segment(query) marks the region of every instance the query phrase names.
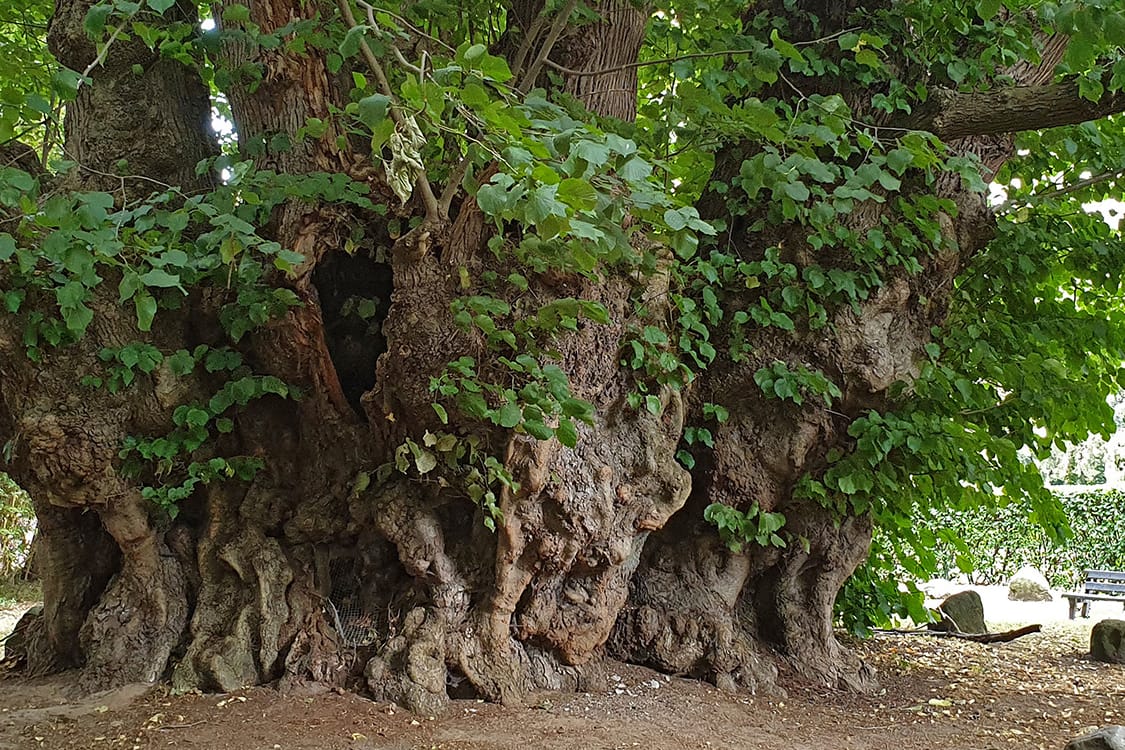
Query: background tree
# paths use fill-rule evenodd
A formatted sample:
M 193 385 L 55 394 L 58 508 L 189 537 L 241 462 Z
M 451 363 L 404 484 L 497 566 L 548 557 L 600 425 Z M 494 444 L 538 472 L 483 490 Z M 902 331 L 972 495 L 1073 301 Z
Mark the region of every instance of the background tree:
M 265 680 L 364 683 L 374 695 L 432 711 L 457 683 L 495 701 L 598 683 L 606 654 L 736 687 L 769 688 L 781 663 L 825 683 L 867 687 L 873 676 L 833 638 L 833 605 L 844 582 L 868 555 L 873 525 L 885 529 L 862 582 L 901 565 L 918 572 L 933 566 L 932 537 L 918 517 L 1018 496 L 1055 536 L 1066 524 L 1035 469 L 1016 455 L 1113 427 L 1105 395 L 1121 386 L 1120 235 L 1079 207 L 1116 189 L 1122 161 L 1122 11 L 1111 4 L 923 1 L 902 3 L 481 3 L 219 2 L 207 8 L 218 28 L 202 33 L 196 6 L 185 0 L 58 0 L 46 39 L 64 74 L 43 78 L 22 64 L 10 75 L 19 100 L 0 174 L 0 281 L 8 314 L 0 319 L 0 422 L 6 467 L 36 502 L 45 605 L 24 658 L 33 674 L 80 665 L 87 688 L 170 675 L 176 688 L 228 689 Z M 63 143 L 57 141 L 49 89 L 67 97 Z M 989 179 L 1008 186 L 1008 202 L 995 211 L 984 196 Z M 227 144 L 210 127 L 214 112 L 234 125 Z
M 1099 435 L 1095 435 L 1080 443 L 1067 445 L 1065 449 L 1057 449 L 1047 458 L 1038 463 L 1045 480 L 1049 485 L 1094 485 L 1105 484 L 1117 487 L 1121 482 L 1124 456 L 1122 448 L 1125 434 L 1119 430 L 1125 423 L 1125 397 L 1118 394 L 1110 397 L 1109 402 L 1114 411 L 1114 420 L 1118 431 L 1107 439 Z

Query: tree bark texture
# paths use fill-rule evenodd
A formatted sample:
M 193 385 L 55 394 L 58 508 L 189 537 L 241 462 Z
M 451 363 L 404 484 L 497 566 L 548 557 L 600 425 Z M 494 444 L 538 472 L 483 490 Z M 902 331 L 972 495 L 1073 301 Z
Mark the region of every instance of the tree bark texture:
M 412 202 L 383 215 L 296 200 L 279 208 L 264 233 L 307 258 L 283 283 L 303 304 L 249 337 L 241 348 L 257 369 L 301 388 L 302 400 L 260 399 L 240 410 L 226 449 L 266 459 L 254 480 L 211 485 L 187 500 L 175 521 L 158 524 L 133 480 L 121 476 L 118 452 L 125 436 L 167 433 L 176 405 L 210 393 L 206 375 L 176 378 L 163 367 L 116 395 L 91 397 L 73 386 L 105 346 L 122 346 L 137 337 L 132 318 L 109 293 L 96 299 L 95 320 L 84 340 L 33 363 L 23 355 L 20 317 L 0 318 L 0 434 L 14 439 L 10 473 L 33 495 L 39 519 L 45 606 L 25 655 L 34 674 L 78 666 L 86 690 L 170 677 L 176 689 L 228 690 L 261 682 L 363 684 L 371 694 L 423 711 L 438 711 L 454 694 L 517 702 L 534 690 L 592 689 L 604 683 L 606 654 L 735 687 L 773 690 L 780 665 L 832 685 L 870 687 L 874 673 L 836 643 L 831 612 L 839 587 L 866 555 L 872 529 L 867 518 L 839 518 L 792 495 L 801 474 L 822 469 L 830 448 L 847 446 L 848 421 L 882 403 L 892 382 L 912 379 L 931 326 L 941 322 L 955 273 L 987 238 L 992 219 L 982 199 L 956 183 L 942 188 L 961 213 L 943 219 L 947 243 L 920 274 L 895 278 L 857 310 L 839 310 L 830 329 L 791 336 L 761 331 L 746 362 L 721 362 L 687 393 L 663 391 L 661 417 L 626 406 L 631 381 L 618 362 L 632 313 L 636 281 L 539 275 L 527 300 L 577 297 L 600 302 L 610 312 L 610 325 L 581 327 L 555 344 L 575 394 L 597 406 L 595 424 L 581 428 L 576 450 L 476 425 L 462 426 L 502 458 L 520 485 L 499 498 L 504 517 L 492 534 L 475 503 L 441 485 L 398 478 L 381 484 L 360 482 L 408 438 L 444 429 L 431 406 L 430 379 L 463 354 L 487 360 L 484 342 L 454 325 L 449 304 L 462 294 L 459 273 L 509 272 L 485 247 L 491 231 L 472 198 L 459 199 L 453 216 L 392 237 L 389 221 L 423 214 Z M 150 181 L 203 190 L 211 179 L 193 166 L 212 153 L 207 90 L 191 70 L 130 45 L 115 46 L 67 114 L 66 149 L 80 165 L 65 179 L 72 189 L 139 190 Z M 262 84 L 227 92 L 242 145 L 289 134 L 294 148 L 257 155 L 259 166 L 287 173 L 341 172 L 369 184 L 375 197 L 397 207 L 379 166 L 331 125 L 321 137 L 299 141 L 297 128 L 348 103 L 322 52 L 252 51 L 232 43 L 221 52 L 233 66 L 252 59 L 264 68 Z M 544 52 L 551 22 L 540 3 L 515 3 L 512 15 L 524 34 L 506 42 L 526 73 L 540 56 L 585 75 L 563 74 L 565 88 L 600 114 L 630 119 L 635 111 L 635 61 L 648 12 L 634 3 L 608 0 L 596 6 L 603 21 L 569 30 Z M 810 546 L 729 551 L 701 514 L 713 502 L 780 512 Z M 766 399 L 752 382 L 755 370 L 776 360 L 817 367 L 840 383 L 845 395 L 836 411 Z M 162 312 L 149 341 L 165 352 L 224 342 L 213 296 L 197 291 L 179 312 Z M 81 71 L 94 57 L 81 25 L 91 0 L 59 0 L 50 43 L 61 61 Z M 715 449 L 690 474 L 673 459 L 682 434 L 707 401 L 726 405 L 732 417 L 717 430 Z M 253 0 L 250 19 L 266 33 L 332 6 L 276 0 Z M 384 298 L 378 336 L 339 323 L 347 296 L 375 292 Z M 812 257 L 801 227 L 780 227 L 774 239 L 798 265 Z M 734 144 L 717 156 L 716 180 L 736 173 L 754 144 Z M 759 259 L 765 247 L 735 221 L 728 240 L 743 259 Z M 878 212 L 856 211 L 852 228 L 876 225 Z M 722 203 L 708 195 L 700 212 L 717 218 Z M 354 253 L 343 248 L 356 226 L 365 231 Z M 664 298 L 659 274 L 644 296 Z M 131 179 L 112 177 L 123 158 Z

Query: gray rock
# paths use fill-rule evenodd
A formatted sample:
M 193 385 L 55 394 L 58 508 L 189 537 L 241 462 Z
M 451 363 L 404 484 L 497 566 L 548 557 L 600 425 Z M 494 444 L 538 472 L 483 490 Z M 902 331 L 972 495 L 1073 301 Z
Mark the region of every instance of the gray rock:
M 1102 727 L 1095 731 L 1072 740 L 1065 746 L 1065 750 L 1125 750 L 1125 726 L 1117 725 Z
M 956 626 L 956 630 L 963 633 L 986 633 L 987 629 L 984 618 L 983 604 L 980 595 L 975 591 L 970 590 L 955 594 L 945 599 L 939 607 L 939 611 L 943 616 L 943 620 L 949 620 Z
M 1031 566 L 1024 566 L 1010 579 L 1008 599 L 1018 601 L 1052 601 L 1053 597 L 1050 592 L 1050 587 L 1044 575 L 1037 569 Z
M 1107 619 L 1101 621 L 1094 625 L 1091 631 L 1090 652 L 1092 658 L 1099 661 L 1111 663 L 1125 664 L 1125 620 Z

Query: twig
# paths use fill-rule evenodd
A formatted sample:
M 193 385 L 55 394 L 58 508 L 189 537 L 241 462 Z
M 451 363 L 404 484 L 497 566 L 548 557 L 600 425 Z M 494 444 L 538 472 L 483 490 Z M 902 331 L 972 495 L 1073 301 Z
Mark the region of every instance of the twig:
M 416 66 L 406 60 L 402 53 L 394 43 L 388 44 L 396 59 L 403 67 L 418 75 L 420 81 L 424 76 L 424 71 L 418 66 Z M 369 24 L 374 30 L 379 30 L 379 26 L 375 16 L 375 10 L 372 6 L 366 5 L 366 13 Z
M 447 44 L 440 39 L 427 33 L 413 24 L 408 20 L 402 16 L 382 7 L 374 6 L 364 0 L 357 0 L 358 5 L 370 11 L 382 13 L 399 22 L 409 30 L 415 34 L 431 41 L 438 45 L 444 47 L 448 52 L 456 53 L 456 49 Z
M 126 24 L 139 12 L 139 8 L 131 13 L 121 24 L 114 28 L 112 33 L 94 59 L 86 68 L 81 75 L 79 86 L 83 80 L 87 79 L 96 67 L 104 62 L 110 48 L 121 32 Z
M 1040 200 L 1053 198 L 1070 193 L 1101 182 L 1111 180 L 1125 175 L 1125 168 L 1116 170 L 1089 177 L 1059 188 L 1044 194 L 1029 196 L 1033 200 Z
M 677 62 L 685 60 L 753 54 L 759 53 L 759 49 L 727 49 L 708 52 L 691 53 L 652 60 L 640 61 L 597 70 L 588 70 L 582 71 L 568 68 L 549 60 L 545 61 L 548 66 L 557 71 L 567 75 L 584 77 L 597 76 L 631 69 Z M 806 46 L 826 42 L 856 29 L 845 29 L 827 36 L 812 40 L 798 42 L 794 42 L 794 46 Z
M 567 4 L 563 7 L 555 18 L 549 32 L 534 61 L 524 76 L 518 89 L 524 92 L 528 91 L 538 77 L 539 73 L 555 44 L 561 35 L 570 17 L 578 4 L 578 0 L 568 0 Z
M 518 77 L 523 71 L 524 64 L 532 46 L 539 35 L 546 17 L 546 13 L 540 12 L 533 21 L 529 29 L 525 30 L 524 37 L 514 59 L 512 69 L 513 75 Z
M 375 76 L 380 91 L 391 100 L 392 105 L 396 103 L 394 95 L 384 70 L 365 39 L 361 37 L 360 42 L 360 49 L 366 63 Z M 439 221 L 441 216 L 438 202 L 429 183 L 427 173 L 423 170 L 416 180 L 416 188 L 421 196 L 425 209 L 427 223 L 435 223 Z M 337 0 L 337 5 L 349 27 L 354 28 L 359 25 L 356 20 L 348 0 Z M 397 125 L 403 125 L 402 117 L 395 107 L 391 105 L 389 112 L 392 119 Z
M 190 728 L 196 726 L 206 723 L 205 719 L 197 722 L 165 725 L 158 727 L 161 731 Z

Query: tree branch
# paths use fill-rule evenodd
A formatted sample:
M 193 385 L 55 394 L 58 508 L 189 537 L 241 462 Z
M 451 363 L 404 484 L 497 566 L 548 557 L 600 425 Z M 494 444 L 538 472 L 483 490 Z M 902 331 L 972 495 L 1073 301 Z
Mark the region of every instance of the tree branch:
M 369 68 L 375 75 L 377 84 L 381 93 L 391 100 L 392 104 L 398 104 L 392 89 L 382 66 L 365 39 L 360 38 L 360 51 Z M 437 222 L 442 218 L 438 202 L 430 185 L 427 174 L 423 171 L 416 180 L 416 189 L 420 193 L 425 209 L 427 222 Z M 337 4 L 346 23 L 352 28 L 359 26 L 350 5 L 350 0 L 337 0 Z M 389 110 L 389 115 L 397 125 L 401 125 L 403 121 L 400 113 L 392 106 Z
M 960 92 L 941 88 L 933 93 L 930 99 L 902 121 L 892 124 L 910 129 L 929 131 L 943 139 L 1018 132 L 1080 123 L 1125 111 L 1125 91 L 1106 92 L 1097 103 L 1081 97 L 1074 81 L 1040 85 L 1018 86 L 982 92 Z
M 555 44 L 565 28 L 578 3 L 578 0 L 569 0 L 555 18 L 546 38 L 533 62 L 516 88 L 522 92 L 528 91 L 534 84 L 542 67 Z
M 514 77 L 518 78 L 524 71 L 524 67 L 527 57 L 530 53 L 532 46 L 539 37 L 546 18 L 545 11 L 539 13 L 534 20 L 529 28 L 524 29 L 523 38 L 517 51 L 511 67 L 512 72 Z
M 728 49 L 684 54 L 656 59 L 639 61 L 616 66 L 593 70 L 577 70 L 566 67 L 550 59 L 545 59 L 545 64 L 549 67 L 568 76 L 587 77 L 599 76 L 627 70 L 697 59 L 757 54 L 761 51 L 756 48 L 746 48 L 744 49 Z M 851 27 L 819 38 L 802 41 L 792 41 L 793 46 L 808 46 L 828 42 L 848 32 L 856 30 L 857 27 Z
M 1063 186 L 1043 194 L 1034 194 L 1028 197 L 1032 200 L 1044 200 L 1053 198 L 1068 194 L 1099 183 L 1116 179 L 1125 175 L 1125 168 L 1107 172 L 1089 177 L 1068 185 Z

